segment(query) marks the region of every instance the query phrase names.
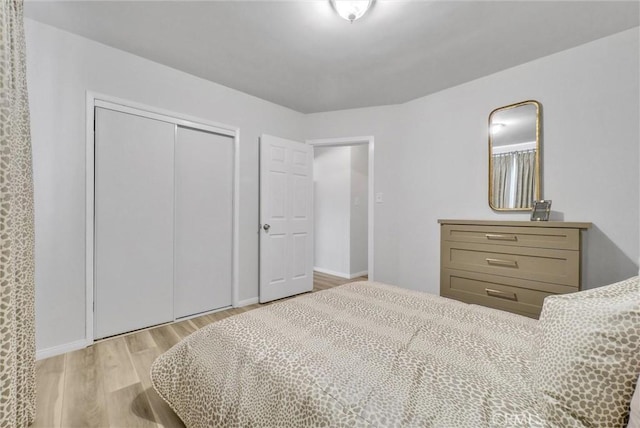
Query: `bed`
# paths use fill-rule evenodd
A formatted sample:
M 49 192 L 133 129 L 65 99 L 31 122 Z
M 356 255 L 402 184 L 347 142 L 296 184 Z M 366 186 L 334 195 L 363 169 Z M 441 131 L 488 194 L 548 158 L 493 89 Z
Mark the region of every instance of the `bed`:
M 390 427 L 400 426 L 435 427 L 580 426 L 614 421 L 627 424 L 629 404 L 640 369 L 640 345 L 622 351 L 615 349 L 627 370 L 616 369 L 614 382 L 623 383 L 621 396 L 612 401 L 627 408 L 616 412 L 604 409 L 607 419 L 589 414 L 589 400 L 574 409 L 574 403 L 562 403 L 562 397 L 572 398 L 571 391 L 556 391 L 565 386 L 579 394 L 590 393 L 583 385 L 573 386 L 572 366 L 558 368 L 571 379 L 566 382 L 548 367 L 573 345 L 563 338 L 557 347 L 545 347 L 544 311 L 540 322 L 526 317 L 375 282 L 357 282 L 266 306 L 216 322 L 193 333 L 157 359 L 151 367 L 152 382 L 156 390 L 188 427 L 284 427 L 301 426 L 352 427 L 367 426 Z M 607 299 L 626 302 L 628 293 L 640 295 L 637 278 L 621 285 L 624 290 L 605 293 Z M 630 316 L 631 330 L 640 332 L 640 306 L 635 302 L 622 317 Z M 560 297 L 560 303 L 550 310 L 564 310 L 549 332 L 552 336 L 567 318 L 567 298 Z M 599 305 L 598 293 L 582 292 L 596 295 L 587 301 Z M 604 349 L 605 363 L 612 364 L 609 351 Z M 586 339 L 579 335 L 578 346 L 582 346 Z

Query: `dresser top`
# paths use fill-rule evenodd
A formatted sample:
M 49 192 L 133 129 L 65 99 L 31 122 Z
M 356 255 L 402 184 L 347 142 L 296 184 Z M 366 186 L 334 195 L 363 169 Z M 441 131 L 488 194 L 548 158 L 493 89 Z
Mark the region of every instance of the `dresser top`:
M 593 225 L 589 222 L 575 222 L 553 221 L 511 221 L 489 220 L 466 220 L 444 219 L 439 219 L 437 223 L 444 224 L 471 225 L 500 226 L 521 227 L 534 227 L 557 228 L 588 229 Z

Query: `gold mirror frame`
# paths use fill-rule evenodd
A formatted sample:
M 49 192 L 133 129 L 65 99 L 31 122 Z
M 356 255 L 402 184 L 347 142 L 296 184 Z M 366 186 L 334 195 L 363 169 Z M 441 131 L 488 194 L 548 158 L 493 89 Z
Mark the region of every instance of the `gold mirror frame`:
M 521 102 L 494 109 L 490 114 L 488 120 L 488 142 L 489 164 L 489 171 L 488 180 L 489 184 L 488 201 L 491 208 L 495 211 L 531 211 L 533 206 L 533 201 L 540 199 L 541 189 L 541 181 L 540 176 L 541 166 L 540 162 L 541 134 L 541 104 L 537 101 L 531 100 Z M 494 204 L 494 186 L 493 141 L 493 136 L 495 129 L 492 132 L 492 126 L 495 126 L 498 122 L 493 123 L 492 119 L 497 113 L 510 110 L 527 105 L 534 105 L 536 110 L 535 131 L 535 159 L 533 183 L 534 187 L 531 205 L 527 207 L 496 207 Z

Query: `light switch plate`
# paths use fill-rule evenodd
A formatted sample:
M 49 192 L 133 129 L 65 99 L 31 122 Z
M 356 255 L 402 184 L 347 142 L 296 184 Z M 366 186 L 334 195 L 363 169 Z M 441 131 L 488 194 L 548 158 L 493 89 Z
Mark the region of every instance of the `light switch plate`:
M 376 193 L 375 198 L 376 203 L 383 203 L 383 193 Z

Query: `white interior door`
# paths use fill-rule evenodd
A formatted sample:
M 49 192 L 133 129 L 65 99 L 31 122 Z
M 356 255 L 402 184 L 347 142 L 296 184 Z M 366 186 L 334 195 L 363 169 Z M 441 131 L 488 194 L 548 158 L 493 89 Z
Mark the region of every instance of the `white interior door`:
M 175 282 L 174 305 L 175 317 L 179 318 L 232 305 L 232 297 L 233 165 L 234 139 L 229 136 L 178 126 L 176 136 L 175 159 Z
M 265 302 L 309 291 L 313 289 L 313 209 L 312 205 L 313 167 L 313 148 L 309 145 L 262 134 L 260 143 L 260 302 Z
M 173 272 L 174 124 L 96 107 L 95 157 L 95 338 L 101 338 L 173 320 Z

